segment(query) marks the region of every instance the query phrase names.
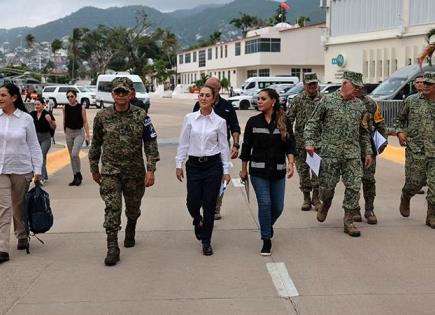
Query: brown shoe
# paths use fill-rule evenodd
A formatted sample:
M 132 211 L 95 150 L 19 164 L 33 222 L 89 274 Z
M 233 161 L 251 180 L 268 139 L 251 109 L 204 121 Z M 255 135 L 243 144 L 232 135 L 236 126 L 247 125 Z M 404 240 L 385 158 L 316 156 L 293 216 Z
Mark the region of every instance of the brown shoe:
M 311 201 L 310 192 L 304 192 L 304 200 L 302 205 L 301 208 L 302 211 L 307 211 L 311 210 Z
M 359 210 L 355 210 L 351 211 L 352 215 L 353 222 L 362 222 L 362 218 L 360 210 L 358 209 Z
M 368 224 L 374 225 L 377 224 L 377 218 L 373 211 L 365 211 L 364 217 L 366 218 Z
M 399 209 L 400 210 L 400 214 L 404 217 L 409 217 L 410 213 L 410 198 L 406 196 L 402 193 L 401 198 Z
M 344 227 L 344 233 L 345 233 L 352 237 L 359 237 L 361 233 L 353 223 L 352 214 L 350 213 L 346 213 L 343 219 Z
M 435 206 L 430 206 L 432 205 L 428 204 L 426 221 L 426 225 L 430 226 L 433 229 L 435 229 Z
M 320 208 L 317 213 L 317 219 L 319 222 L 323 222 L 325 221 L 330 207 L 332 202 L 332 200 L 325 200 L 322 204 Z

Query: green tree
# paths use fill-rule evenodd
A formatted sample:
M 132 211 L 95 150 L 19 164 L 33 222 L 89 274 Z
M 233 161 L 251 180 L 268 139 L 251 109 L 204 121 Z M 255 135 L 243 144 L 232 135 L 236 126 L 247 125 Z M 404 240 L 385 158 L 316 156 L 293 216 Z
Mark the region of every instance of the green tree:
M 242 37 L 245 37 L 248 31 L 265 25 L 264 21 L 259 18 L 255 16 L 248 15 L 240 12 L 240 17 L 238 18 L 233 18 L 230 22 L 233 26 L 240 30 L 242 34 Z
M 194 86 L 199 87 L 204 86 L 205 84 L 205 83 L 209 77 L 207 74 L 201 73 L 200 79 L 199 79 L 194 82 Z
M 269 23 L 271 25 L 275 25 L 279 23 L 286 22 L 287 20 L 287 11 L 282 7 L 280 3 L 279 3 L 278 8 L 275 10 L 275 14 L 270 18 Z
M 76 71 L 78 67 L 77 61 L 80 53 L 81 45 L 81 41 L 85 33 L 89 31 L 87 28 L 74 28 L 73 31 L 72 35 L 69 39 L 69 47 L 70 63 L 69 61 L 71 72 L 71 80 L 74 80 L 76 77 Z
M 35 42 L 35 37 L 31 34 L 30 33 L 26 35 L 25 40 L 28 48 L 32 48 Z
M 63 42 L 61 40 L 57 39 L 56 39 L 52 41 L 51 46 L 52 53 L 54 54 L 59 50 L 63 48 Z
M 297 16 L 296 21 L 296 22 L 300 27 L 304 27 L 308 21 L 309 22 L 310 22 L 310 18 L 307 16 Z
M 230 87 L 230 81 L 226 78 L 225 77 L 220 80 L 220 84 L 222 89 L 227 91 L 227 93 Z
M 161 43 L 160 47 L 162 54 L 166 57 L 164 58 L 167 62 L 170 69 L 176 64 L 176 56 L 177 50 L 179 46 L 177 38 L 175 34 L 168 30 L 160 29 L 162 28 L 157 28 L 153 36 L 155 39 Z

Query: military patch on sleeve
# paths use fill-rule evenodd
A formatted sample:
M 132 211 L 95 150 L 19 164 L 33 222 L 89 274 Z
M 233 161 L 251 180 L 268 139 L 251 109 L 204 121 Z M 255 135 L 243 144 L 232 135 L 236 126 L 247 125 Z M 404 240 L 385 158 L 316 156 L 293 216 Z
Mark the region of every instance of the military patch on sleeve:
M 157 134 L 155 130 L 151 121 L 150 117 L 147 116 L 144 121 L 143 142 L 144 141 L 148 141 L 153 140 L 157 138 Z
M 375 123 L 379 123 L 384 121 L 384 119 L 380 110 L 380 108 L 378 104 L 376 105 L 376 109 L 374 115 L 374 117 L 373 118 Z
M 368 113 L 365 113 L 363 117 L 361 122 L 364 127 L 368 127 L 368 123 L 369 117 Z

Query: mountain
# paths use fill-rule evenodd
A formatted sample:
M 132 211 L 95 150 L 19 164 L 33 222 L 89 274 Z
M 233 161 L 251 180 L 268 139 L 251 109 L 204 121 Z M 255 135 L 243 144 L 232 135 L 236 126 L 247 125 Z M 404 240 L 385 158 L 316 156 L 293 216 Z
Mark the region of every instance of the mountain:
M 23 27 L 6 30 L 0 28 L 0 43 L 9 42 L 12 48 L 20 45 L 20 40 L 25 46 L 25 36 L 30 33 L 34 36 L 36 41 L 52 41 L 71 34 L 74 28 L 78 27 L 95 28 L 99 25 L 129 27 L 134 26 L 136 13 L 140 10 L 146 12 L 153 29 L 159 27 L 168 29 L 175 33 L 183 47 L 189 46 L 202 37 L 207 37 L 215 31 L 220 31 L 224 40 L 236 37 L 240 33 L 228 22 L 233 18 L 238 17 L 241 12 L 265 19 L 271 17 L 278 6 L 278 2 L 269 0 L 236 0 L 230 3 L 222 5 L 204 5 L 188 10 L 179 10 L 167 13 L 163 13 L 155 9 L 144 6 L 137 6 L 115 7 L 104 9 L 92 7 L 85 7 L 63 18 L 31 28 Z M 292 7 L 287 16 L 287 22 L 294 24 L 298 15 L 309 16 L 312 24 L 325 21 L 325 13 L 319 6 L 319 0 L 291 0 L 286 2 Z

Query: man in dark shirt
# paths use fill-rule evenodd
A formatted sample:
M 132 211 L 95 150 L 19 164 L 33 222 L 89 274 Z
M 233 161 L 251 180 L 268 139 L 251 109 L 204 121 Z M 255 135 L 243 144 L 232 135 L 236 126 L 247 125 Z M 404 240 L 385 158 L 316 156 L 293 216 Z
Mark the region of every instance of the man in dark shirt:
M 213 109 L 215 113 L 221 117 L 226 120 L 227 128 L 227 139 L 230 144 L 230 137 L 232 137 L 233 142 L 230 154 L 232 160 L 238 158 L 240 145 L 239 144 L 240 131 L 240 127 L 235 109 L 226 100 L 221 97 L 219 93 L 221 86 L 219 80 L 214 77 L 210 77 L 204 84 L 214 89 L 216 97 Z M 223 194 L 218 197 L 215 213 L 215 220 L 221 220 L 220 209 L 222 204 Z M 194 106 L 193 111 L 198 111 L 200 107 L 197 101 Z
M 130 104 L 131 104 L 144 110 L 147 112 L 148 112 L 149 108 L 149 103 L 146 104 L 141 100 L 137 98 L 136 97 L 136 92 L 134 88 L 134 86 L 131 91 L 130 97 L 131 95 Z

